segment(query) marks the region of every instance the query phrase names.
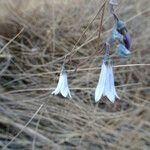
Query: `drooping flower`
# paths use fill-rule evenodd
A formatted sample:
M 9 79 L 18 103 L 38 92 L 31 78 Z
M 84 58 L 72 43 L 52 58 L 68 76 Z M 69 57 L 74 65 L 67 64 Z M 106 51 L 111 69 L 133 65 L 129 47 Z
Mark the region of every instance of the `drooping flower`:
M 72 98 L 69 87 L 68 86 L 68 82 L 66 69 L 65 68 L 63 64 L 61 71 L 59 79 L 58 84 L 56 88 L 52 93 L 52 94 L 56 95 L 60 94 L 65 97 L 69 97 Z
M 114 83 L 114 77 L 113 72 L 112 65 L 110 61 L 109 62 L 103 61 L 101 71 L 99 78 L 98 84 L 95 91 L 95 102 L 97 102 L 101 100 L 102 96 L 106 96 L 112 103 L 114 103 L 116 98 L 120 99 L 119 98 L 119 96 L 117 94 Z
M 117 47 L 116 51 L 118 56 L 124 58 L 125 58 L 129 57 L 131 53 L 125 46 L 126 45 L 121 44 L 120 43 Z

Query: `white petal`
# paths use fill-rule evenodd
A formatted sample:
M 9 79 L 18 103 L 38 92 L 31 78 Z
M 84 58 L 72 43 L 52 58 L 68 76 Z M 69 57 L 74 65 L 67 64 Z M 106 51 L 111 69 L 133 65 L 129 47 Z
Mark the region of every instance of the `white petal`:
M 67 83 L 66 79 L 67 81 L 67 76 L 65 72 L 63 75 L 63 80 L 60 92 L 61 92 L 61 94 L 65 97 L 67 97 L 67 91 L 66 93 Z
M 68 90 L 68 95 L 71 99 L 72 98 L 71 93 L 69 88 Z
M 66 88 L 61 91 L 62 96 L 67 97 L 68 93 Z
M 68 74 L 64 73 L 64 77 L 61 89 L 61 94 L 65 97 L 67 97 L 69 95 L 71 97 L 70 91 L 68 86 L 68 82 L 67 75 Z
M 106 67 L 106 75 L 105 73 L 106 78 L 104 87 L 103 96 L 107 96 L 107 95 L 110 90 L 110 86 L 109 82 L 110 84 L 109 79 L 109 73 L 108 64 Z
M 60 91 L 62 85 L 63 79 L 63 74 L 61 72 L 59 79 L 58 84 L 56 88 L 52 93 L 52 94 L 57 95 Z
M 126 55 L 130 55 L 132 53 L 127 49 L 125 49 L 125 53 Z
M 113 73 L 112 66 L 107 67 L 109 68 L 109 80 L 110 84 L 109 82 L 110 86 L 110 92 L 108 97 L 111 102 L 114 103 L 115 99 L 115 95 L 114 90 L 115 86 L 114 85 L 114 78 Z
M 111 81 L 113 86 L 112 86 L 115 97 L 118 97 L 116 98 L 120 99 L 118 95 L 117 94 L 114 82 L 114 78 L 112 66 L 110 69 L 111 73 L 111 77 L 112 81 Z
M 112 75 L 113 73 L 111 69 L 113 67 L 109 65 L 107 67 L 107 71 L 105 84 L 104 88 L 105 87 L 104 89 L 103 96 L 105 96 L 112 102 L 116 101 L 115 100 L 115 96 L 113 88 L 114 86 L 114 79 Z
M 62 96 L 67 97 L 68 95 L 71 99 L 71 94 L 68 86 L 68 82 L 67 75 L 64 65 L 62 65 L 61 73 L 59 79 L 59 81 L 57 87 L 52 93 L 52 94 L 57 95 L 59 93 L 63 94 L 62 95 Z
M 120 41 L 123 41 L 123 37 L 116 29 L 116 27 L 114 27 L 112 31 L 112 38 L 115 40 L 116 39 Z
M 65 87 L 62 92 L 61 92 L 64 97 L 70 96 L 69 93 L 70 92 L 68 87 Z
M 100 75 L 99 78 L 98 84 L 95 91 L 95 102 L 97 102 L 101 99 L 103 92 L 105 84 L 106 79 L 106 75 L 107 69 L 105 63 L 103 62 Z

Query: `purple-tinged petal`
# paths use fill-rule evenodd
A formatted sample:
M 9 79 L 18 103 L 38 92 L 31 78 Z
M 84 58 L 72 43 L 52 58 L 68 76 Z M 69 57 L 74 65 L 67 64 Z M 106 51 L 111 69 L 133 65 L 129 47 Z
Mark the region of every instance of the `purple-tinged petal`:
M 132 42 L 130 34 L 128 32 L 124 35 L 124 40 L 125 46 L 129 51 L 131 48 Z
M 99 78 L 98 84 L 95 91 L 95 102 L 98 102 L 101 98 L 104 91 L 106 79 L 107 70 L 107 66 L 106 66 L 105 62 L 103 62 L 100 75 Z

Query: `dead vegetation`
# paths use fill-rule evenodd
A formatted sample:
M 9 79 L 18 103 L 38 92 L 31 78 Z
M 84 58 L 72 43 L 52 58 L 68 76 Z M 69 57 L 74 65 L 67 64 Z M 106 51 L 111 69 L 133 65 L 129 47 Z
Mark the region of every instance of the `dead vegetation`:
M 23 149 L 42 150 L 58 149 L 71 150 L 75 149 L 84 150 L 95 150 L 99 149 L 116 150 L 116 149 L 147 150 L 150 148 L 150 128 L 149 117 L 150 113 L 149 108 L 149 74 L 150 54 L 149 56 L 150 24 L 149 17 L 150 13 L 149 4 L 149 0 L 138 1 L 136 0 L 124 0 L 119 3 L 118 11 L 120 16 L 127 24 L 133 39 L 132 57 L 127 60 L 119 60 L 114 53 L 114 49 L 112 49 L 112 57 L 114 57 L 115 67 L 116 84 L 121 101 L 117 101 L 115 104 L 111 104 L 105 99 L 97 105 L 94 104 L 94 90 L 96 86 L 100 70 L 102 55 L 98 52 L 93 54 L 97 49 L 97 41 L 100 17 L 97 17 L 93 23 L 89 28 L 75 49 L 76 53 L 71 59 L 67 66 L 69 77 L 69 85 L 72 92 L 73 100 L 67 100 L 60 97 L 55 97 L 50 94 L 56 86 L 58 79 L 60 67 L 63 61 L 62 58 L 70 52 L 100 7 L 100 1 L 77 0 L 65 1 L 58 0 L 57 2 L 45 1 L 39 4 L 33 1 L 23 2 L 17 5 L 11 1 L 1 1 L 1 7 L 8 12 L 1 13 L 0 36 L 0 92 L 0 149 L 19 150 Z M 106 10 L 104 18 L 101 37 L 103 42 L 109 33 L 112 27 L 112 19 Z M 73 72 L 76 66 L 78 66 L 77 72 Z

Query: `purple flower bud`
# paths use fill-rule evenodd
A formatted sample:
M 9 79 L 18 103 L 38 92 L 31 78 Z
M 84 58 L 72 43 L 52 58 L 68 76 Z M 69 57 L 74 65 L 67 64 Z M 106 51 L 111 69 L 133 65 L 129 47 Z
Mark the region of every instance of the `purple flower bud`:
M 126 32 L 124 36 L 124 40 L 125 46 L 129 51 L 131 48 L 132 42 L 130 34 L 127 32 Z

